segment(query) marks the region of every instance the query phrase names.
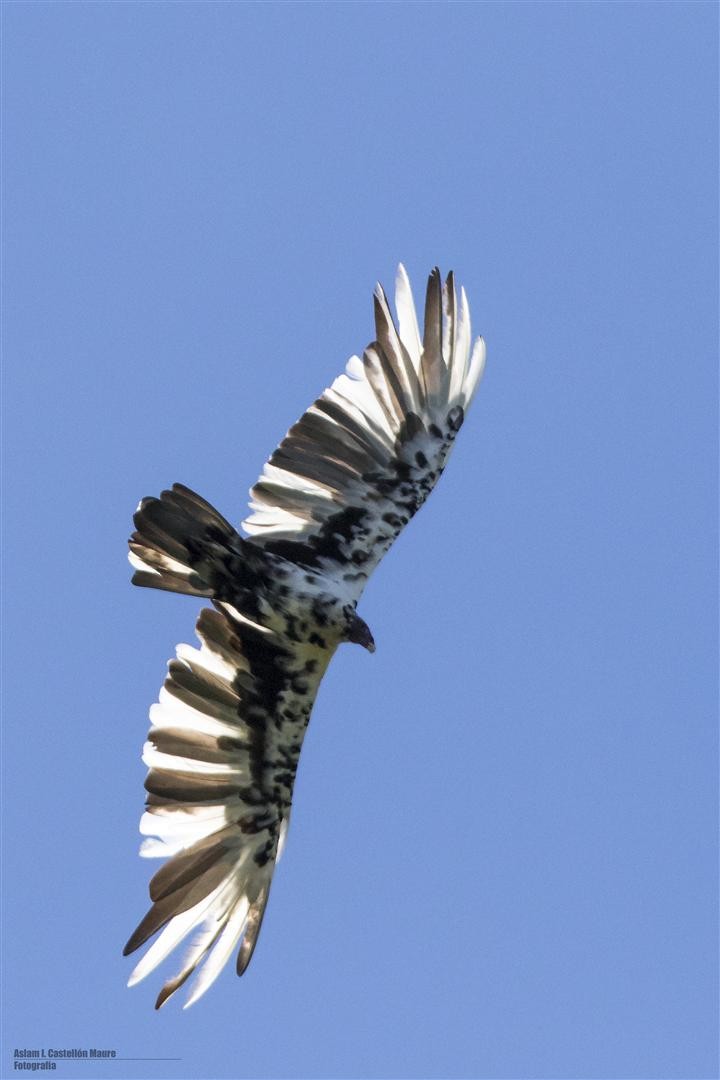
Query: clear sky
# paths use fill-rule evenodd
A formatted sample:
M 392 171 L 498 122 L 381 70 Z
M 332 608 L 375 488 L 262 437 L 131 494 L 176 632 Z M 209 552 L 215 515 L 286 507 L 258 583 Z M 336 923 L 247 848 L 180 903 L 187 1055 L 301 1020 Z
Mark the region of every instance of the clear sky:
M 14 1048 L 115 1048 L 124 1062 L 59 1064 L 57 1080 L 201 1078 L 705 1078 L 717 1076 L 715 571 L 716 5 L 708 3 L 441 4 L 5 3 L 6 690 L 5 885 L 6 1015 L 0 1075 L 12 1077 Z M 419 293 L 432 264 L 457 271 L 489 349 L 486 375 L 441 485 L 372 579 L 360 607 L 379 649 L 341 648 L 322 687 L 301 761 L 292 826 L 254 961 L 242 981 L 229 969 L 197 1007 L 152 1012 L 158 977 L 130 991 L 121 947 L 145 910 L 150 863 L 137 857 L 147 715 L 177 641 L 192 641 L 197 601 L 130 588 L 125 545 L 137 499 L 181 480 L 238 522 L 263 461 L 291 423 L 372 336 L 371 290 L 377 278 L 389 285 L 402 258 Z

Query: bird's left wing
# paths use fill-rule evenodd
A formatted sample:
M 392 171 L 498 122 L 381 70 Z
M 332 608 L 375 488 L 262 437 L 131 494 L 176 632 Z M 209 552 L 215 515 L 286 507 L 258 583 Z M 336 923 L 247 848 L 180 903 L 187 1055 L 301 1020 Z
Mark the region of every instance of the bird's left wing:
M 157 703 L 150 710 L 151 727 L 142 757 L 148 767 L 146 811 L 141 822 L 143 856 L 169 858 L 149 883 L 152 906 L 124 948 L 128 954 L 162 931 L 132 972 L 130 985 L 150 974 L 188 935 L 196 934 L 180 972 L 162 986 L 157 1008 L 198 969 L 188 1006 L 210 986 L 239 942 L 237 969 L 241 975 L 251 959 L 289 818 L 293 784 L 303 739 L 317 689 L 334 649 L 293 635 L 292 621 L 273 612 L 266 589 L 288 590 L 281 577 L 291 569 L 243 541 L 220 515 L 196 494 L 178 485 L 157 499 L 144 499 L 135 517 L 137 528 L 131 542 L 137 582 L 212 597 L 216 609 L 202 609 L 196 627 L 202 648 L 179 645 Z
M 443 285 L 438 268 L 429 276 L 422 338 L 405 268 L 399 267 L 396 286 L 397 325 L 380 285 L 375 292 L 376 341 L 368 346 L 362 358 L 352 357 L 346 369 L 294 425 L 267 462 L 257 483 L 251 490 L 251 515 L 242 522 L 252 541 L 267 550 L 342 581 L 349 594 L 357 600 L 370 573 L 437 482 L 481 376 L 485 358 L 484 341 L 479 337 L 472 348 L 470 315 L 464 289 L 457 295 L 452 272 Z

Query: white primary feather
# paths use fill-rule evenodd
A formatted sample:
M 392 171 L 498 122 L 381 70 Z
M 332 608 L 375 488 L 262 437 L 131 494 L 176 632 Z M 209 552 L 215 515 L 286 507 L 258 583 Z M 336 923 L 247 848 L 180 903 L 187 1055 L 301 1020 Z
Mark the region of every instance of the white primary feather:
M 221 907 L 224 899 L 232 890 L 233 882 L 222 882 L 214 891 L 193 907 L 175 916 L 161 932 L 153 944 L 146 952 L 133 970 L 128 981 L 128 986 L 136 985 L 150 974 L 197 925 L 207 917 L 207 913 L 217 905 Z
M 483 337 L 478 337 L 475 342 L 470 360 L 466 381 L 466 408 L 470 403 L 484 372 L 486 360 L 486 347 Z
M 402 262 L 398 267 L 396 278 L 395 304 L 398 317 L 398 326 L 400 337 L 410 356 L 416 371 L 419 371 L 422 352 L 422 343 L 412 291 L 408 276 Z
M 152 741 L 148 740 L 144 745 L 142 759 L 149 768 L 153 768 L 212 776 L 240 776 L 247 773 L 247 769 L 240 763 L 229 763 L 209 762 L 198 759 L 164 753 L 156 749 Z
M 209 988 L 216 979 L 233 951 L 244 931 L 250 904 L 246 895 L 239 898 L 231 912 L 212 950 L 203 965 L 194 983 L 192 991 L 183 1006 L 186 1009 L 196 1002 Z

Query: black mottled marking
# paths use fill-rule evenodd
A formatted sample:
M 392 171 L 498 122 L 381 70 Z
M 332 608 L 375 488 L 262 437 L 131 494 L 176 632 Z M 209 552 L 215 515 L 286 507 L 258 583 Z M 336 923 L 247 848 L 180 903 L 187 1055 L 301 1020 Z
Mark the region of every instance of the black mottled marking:
M 265 801 L 262 792 L 256 786 L 246 786 L 239 789 L 239 797 L 243 804 L 250 807 L 263 806 Z M 242 828 L 244 824 L 246 827 L 250 821 L 254 819 L 254 815 L 244 814 L 236 819 L 236 823 Z
M 439 439 L 443 439 L 443 434 L 439 427 L 433 423 L 429 427 L 429 433 L 434 437 Z
M 462 407 L 458 405 L 449 411 L 447 418 L 447 422 L 448 426 L 452 432 L 458 432 L 464 421 L 464 411 Z
M 383 477 L 376 479 L 375 486 L 379 493 L 388 498 L 392 498 L 400 483 L 400 479 L 397 477 Z
M 330 620 L 327 602 L 320 598 L 316 598 L 312 602 L 311 608 L 312 612 L 312 617 L 315 624 L 319 626 L 324 627 L 329 624 Z
M 291 654 L 285 650 L 272 645 L 267 641 L 258 641 L 242 633 L 241 638 L 242 646 L 241 650 L 248 662 L 252 679 L 251 685 L 258 704 L 267 712 L 272 711 L 278 696 L 285 687 L 286 679 L 283 663 L 291 658 Z M 246 715 L 250 716 L 253 710 L 248 708 Z
M 247 744 L 242 740 L 228 736 L 218 736 L 217 741 L 218 749 L 226 753 L 237 753 L 247 749 Z
M 315 645 L 323 649 L 327 649 L 327 644 L 325 639 L 322 636 L 315 632 L 312 632 L 309 636 L 308 640 L 310 644 Z
M 306 541 L 282 540 L 272 540 L 265 543 L 263 549 L 300 565 L 312 567 L 320 567 L 323 558 L 339 561 L 343 559 L 342 544 L 352 540 L 357 533 L 361 532 L 367 513 L 365 508 L 349 506 L 343 510 L 328 517 L 317 534 Z
M 428 465 L 428 460 L 426 456 L 422 451 L 418 451 L 415 455 L 415 460 L 417 464 L 420 468 L 426 468 Z
M 425 428 L 423 422 L 417 414 L 409 412 L 406 417 L 401 428 L 400 436 L 403 441 L 410 441 L 417 435 L 425 432 Z
M 355 573 L 346 572 L 343 576 L 343 580 L 347 583 L 351 583 L 366 579 L 367 577 L 367 573 L 363 571 L 359 571 Z
M 394 529 L 400 529 L 405 522 L 400 516 L 393 512 L 388 512 L 383 514 L 381 520 L 392 527 Z
M 250 672 L 237 671 L 234 684 L 241 693 L 242 700 L 238 708 L 238 716 L 246 723 L 249 738 L 248 757 L 251 777 L 255 786 L 262 787 L 266 753 L 266 734 L 268 721 L 275 713 L 278 697 L 287 687 L 288 678 L 285 667 L 292 654 L 277 645 L 269 642 L 244 624 L 240 626 L 226 617 L 232 628 L 230 637 L 235 639 L 235 650 L 246 658 Z
M 277 751 L 280 758 L 280 763 L 288 768 L 292 768 L 295 763 L 295 757 L 286 746 L 278 746 Z

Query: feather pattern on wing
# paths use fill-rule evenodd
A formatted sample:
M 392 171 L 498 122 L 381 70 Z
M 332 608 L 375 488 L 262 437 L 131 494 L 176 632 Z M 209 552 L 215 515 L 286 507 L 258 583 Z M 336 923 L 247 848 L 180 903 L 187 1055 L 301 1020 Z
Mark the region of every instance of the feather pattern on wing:
M 482 338 L 478 338 L 470 357 L 471 328 L 466 298 L 461 290 L 459 313 L 452 272 L 443 285 L 437 268 L 429 275 L 422 339 L 407 274 L 399 267 L 396 291 L 397 326 L 381 286 L 375 290 L 376 340 L 367 347 L 362 358 L 352 357 L 345 370 L 290 430 L 270 458 L 251 493 L 251 513 L 242 523 L 255 545 L 344 582 L 357 601 L 369 575 L 437 482 L 471 401 L 483 368 L 485 352 Z

